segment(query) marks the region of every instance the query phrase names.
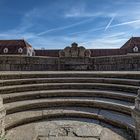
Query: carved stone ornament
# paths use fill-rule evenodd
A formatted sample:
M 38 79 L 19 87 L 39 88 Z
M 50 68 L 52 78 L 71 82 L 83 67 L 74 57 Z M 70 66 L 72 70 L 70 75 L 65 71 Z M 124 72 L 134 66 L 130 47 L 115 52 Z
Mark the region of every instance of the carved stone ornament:
M 90 57 L 91 55 L 91 54 L 90 50 L 84 49 L 86 48 L 82 46 L 78 46 L 78 44 L 74 42 L 74 43 L 71 44 L 71 47 L 68 46 L 64 48 L 64 50 L 59 51 L 59 57 Z

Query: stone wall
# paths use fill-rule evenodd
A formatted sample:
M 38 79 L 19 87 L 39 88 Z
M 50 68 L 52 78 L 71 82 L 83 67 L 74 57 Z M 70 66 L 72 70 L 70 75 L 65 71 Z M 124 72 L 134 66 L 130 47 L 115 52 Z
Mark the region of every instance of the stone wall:
M 125 55 L 114 56 L 102 57 L 98 57 L 94 58 L 94 70 L 99 71 L 123 71 L 140 70 L 140 54 L 129 54 Z
M 92 60 L 94 60 L 88 57 L 81 58 L 79 57 L 62 57 L 64 58 L 59 58 L 59 70 L 92 70 L 92 68 L 91 68 L 93 64 Z
M 4 107 L 3 106 L 3 101 L 1 97 L 0 98 L 0 137 L 2 137 L 5 133 L 5 123 L 4 123 L 6 112 Z
M 58 70 L 58 58 L 53 58 L 39 57 L 31 56 L 33 57 L 25 56 L 7 56 L 1 55 L 0 58 L 0 70 L 3 71 L 7 70 L 8 71 L 34 71 L 51 70 Z
M 41 71 L 46 70 L 50 71 L 65 70 L 91 70 L 90 66 L 92 66 L 92 62 L 90 58 L 86 57 L 84 58 L 76 57 L 68 58 L 62 57 L 64 58 L 54 57 L 39 57 L 35 56 L 31 57 L 25 56 L 7 56 L 1 55 L 0 58 L 0 70 L 3 71 Z
M 48 71 L 67 70 L 86 70 L 105 71 L 125 71 L 140 70 L 140 54 L 129 54 L 127 55 L 112 56 L 104 57 L 43 57 L 35 56 L 31 57 L 27 56 L 12 56 L 1 55 L 0 58 L 0 70 L 3 71 L 44 71 L 42 70 Z

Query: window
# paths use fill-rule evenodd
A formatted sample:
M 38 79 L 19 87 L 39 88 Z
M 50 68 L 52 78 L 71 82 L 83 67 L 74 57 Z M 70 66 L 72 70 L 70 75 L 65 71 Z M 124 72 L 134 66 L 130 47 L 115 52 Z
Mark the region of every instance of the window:
M 138 52 L 138 47 L 136 46 L 133 48 L 133 52 Z
M 4 53 L 8 53 L 8 48 L 4 48 L 3 51 Z
M 21 49 L 20 47 L 18 50 L 18 53 L 22 53 L 23 51 L 22 47 Z

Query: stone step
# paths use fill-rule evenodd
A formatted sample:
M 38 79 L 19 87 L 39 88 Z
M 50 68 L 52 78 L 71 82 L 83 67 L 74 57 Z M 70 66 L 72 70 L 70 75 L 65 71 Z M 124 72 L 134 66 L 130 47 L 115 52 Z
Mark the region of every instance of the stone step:
M 61 77 L 95 77 L 100 78 L 98 77 L 105 78 L 123 78 L 128 79 L 126 78 L 131 79 L 140 79 L 140 73 L 137 71 L 129 72 L 131 71 L 96 71 L 98 72 L 94 71 L 46 71 L 48 72 L 44 71 L 36 71 L 38 72 L 32 71 L 24 72 L 20 71 L 20 72 L 15 71 L 15 72 L 9 71 L 11 72 L 1 72 L 0 77 L 1 80 L 8 79 L 16 79 L 33 78 L 46 78 L 59 77 L 63 78 Z
M 121 92 L 112 91 L 98 90 L 91 89 L 91 90 L 73 90 L 68 89 L 63 90 L 59 89 L 60 90 L 47 90 L 35 91 L 23 92 L 8 94 L 3 94 L 1 95 L 4 101 L 4 103 L 8 103 L 13 102 L 27 100 L 37 99 L 44 98 L 53 98 L 70 97 L 79 97 L 84 98 L 88 97 L 93 98 L 98 97 L 103 98 L 116 99 L 125 101 L 134 103 L 136 97 L 137 96 L 131 93 Z
M 122 85 L 117 84 L 113 84 L 97 83 L 43 83 L 45 84 L 41 83 L 43 84 L 33 84 L 23 85 L 9 86 L 1 87 L 0 90 L 0 94 L 5 94 L 18 92 L 33 91 L 45 90 L 49 90 L 56 89 L 54 90 L 61 89 L 93 89 L 104 90 L 119 91 L 123 91 L 132 93 L 137 94 L 137 90 L 139 89 L 139 86 Z
M 98 140 L 98 138 L 88 137 L 89 138 L 83 137 L 85 138 L 79 137 L 68 137 L 64 136 L 60 136 L 58 137 L 49 137 L 51 138 L 45 137 L 40 137 L 39 140 Z
M 63 77 L 61 78 L 38 78 L 22 79 L 14 79 L 4 80 L 0 80 L 0 86 L 19 85 L 30 84 L 47 83 L 74 83 L 72 82 L 77 83 L 105 83 L 116 84 L 131 85 L 136 86 L 140 86 L 140 80 L 128 79 L 112 78 L 100 78 L 84 77 Z
M 21 112 L 14 113 L 6 116 L 6 121 L 5 119 L 6 125 L 6 130 L 8 130 L 21 125 L 30 123 L 44 120 L 48 119 L 49 120 L 61 118 L 82 118 L 100 120 L 98 121 L 104 122 L 110 125 L 116 126 L 120 128 L 122 128 L 129 129 L 133 131 L 134 129 L 134 123 L 132 118 L 131 117 L 131 116 L 113 111 L 110 111 L 102 109 L 95 109 L 87 107 L 87 108 L 74 107 L 74 108 L 67 107 L 63 107 L 63 108 L 46 108 L 39 110 L 33 110 Z
M 121 102 L 118 100 L 102 100 L 96 99 L 74 98 L 57 98 L 59 99 L 53 98 L 49 98 L 47 99 L 41 99 L 29 100 L 14 102 L 5 104 L 5 105 L 7 112 L 5 113 L 9 114 L 24 111 L 34 109 L 44 108 L 55 107 L 88 107 L 112 110 L 127 114 L 131 115 L 132 108 L 134 107 L 132 103 L 127 103 L 127 105 L 126 106 L 126 102 L 121 101 Z

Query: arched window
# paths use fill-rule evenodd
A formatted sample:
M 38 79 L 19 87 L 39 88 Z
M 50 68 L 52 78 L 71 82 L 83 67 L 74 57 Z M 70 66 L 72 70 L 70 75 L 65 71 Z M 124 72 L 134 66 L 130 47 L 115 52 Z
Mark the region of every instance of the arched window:
M 8 48 L 4 48 L 3 51 L 3 53 L 8 53 Z

